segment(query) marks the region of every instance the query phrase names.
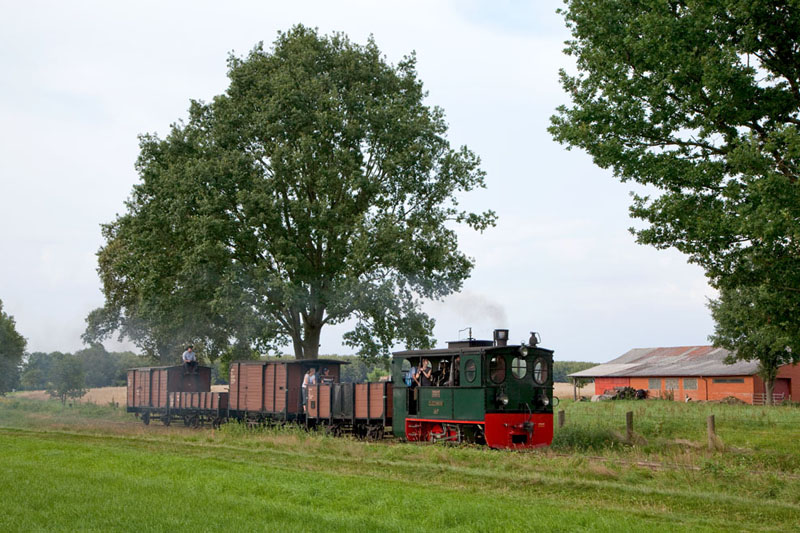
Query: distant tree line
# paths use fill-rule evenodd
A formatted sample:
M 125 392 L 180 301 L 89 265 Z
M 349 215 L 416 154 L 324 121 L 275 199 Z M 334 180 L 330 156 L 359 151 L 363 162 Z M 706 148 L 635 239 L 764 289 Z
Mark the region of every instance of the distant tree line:
M 126 373 L 129 368 L 147 365 L 147 361 L 132 352 L 109 352 L 101 345 L 95 345 L 72 354 L 59 352 L 34 352 L 28 355 L 22 363 L 19 382 L 20 388 L 24 390 L 48 390 L 66 374 L 74 375 L 73 381 L 78 382 L 83 388 L 90 388 L 112 386 L 124 386 L 127 380 Z M 83 378 L 81 383 L 79 375 Z
M 597 366 L 597 363 L 568 361 L 554 361 L 553 366 L 553 378 L 554 382 L 570 382 L 568 375 L 574 373 Z

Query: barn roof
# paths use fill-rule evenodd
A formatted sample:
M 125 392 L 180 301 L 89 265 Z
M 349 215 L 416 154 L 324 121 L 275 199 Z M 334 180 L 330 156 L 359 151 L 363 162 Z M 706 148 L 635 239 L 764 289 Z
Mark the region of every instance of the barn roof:
M 605 377 L 648 377 L 671 376 L 730 376 L 751 375 L 756 374 L 758 363 L 754 361 L 740 361 L 730 365 L 724 363 L 724 359 L 730 354 L 728 350 L 711 346 L 682 346 L 683 347 L 636 348 L 607 363 L 572 374 L 569 376 L 590 378 Z

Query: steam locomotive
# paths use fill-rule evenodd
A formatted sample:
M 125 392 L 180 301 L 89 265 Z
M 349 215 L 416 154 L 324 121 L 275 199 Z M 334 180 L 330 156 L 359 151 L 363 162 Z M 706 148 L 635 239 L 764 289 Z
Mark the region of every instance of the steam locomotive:
M 209 423 L 215 426 L 232 419 L 254 424 L 300 424 L 309 428 L 320 428 L 334 435 L 351 434 L 361 438 L 380 439 L 388 433 L 411 442 L 471 442 L 501 449 L 521 449 L 550 445 L 553 437 L 553 411 L 552 350 L 539 347 L 539 337 L 533 333 L 527 344 L 508 345 L 508 330 L 498 329 L 491 340 L 468 339 L 450 342 L 444 349 L 399 351 L 393 354 L 390 381 L 365 383 L 340 383 L 342 361 L 330 359 L 287 361 L 238 361 L 231 364 L 229 392 L 210 392 L 210 368 L 199 366 L 196 374 L 187 374 L 181 366 L 140 368 L 128 371 L 128 411 L 136 414 L 146 425 L 154 418 L 167 425 L 179 419 L 191 427 Z M 303 395 L 303 378 L 309 368 L 328 369 L 327 377 L 307 386 Z

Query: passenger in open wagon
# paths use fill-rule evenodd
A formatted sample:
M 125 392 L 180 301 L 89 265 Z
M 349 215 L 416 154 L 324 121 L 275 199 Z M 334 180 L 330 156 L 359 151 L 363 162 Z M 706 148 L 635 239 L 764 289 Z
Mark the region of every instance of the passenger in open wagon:
M 314 367 L 310 367 L 307 371 L 304 376 L 301 390 L 303 410 L 305 412 L 307 408 L 308 392 L 308 386 L 316 384 L 316 380 L 315 375 L 316 370 Z

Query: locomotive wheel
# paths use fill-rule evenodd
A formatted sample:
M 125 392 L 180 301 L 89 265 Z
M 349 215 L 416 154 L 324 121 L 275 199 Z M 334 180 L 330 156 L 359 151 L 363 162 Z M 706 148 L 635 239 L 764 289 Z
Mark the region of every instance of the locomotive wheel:
M 146 412 L 142 414 L 142 421 L 144 425 L 149 425 L 150 421 L 150 413 L 148 412 Z

